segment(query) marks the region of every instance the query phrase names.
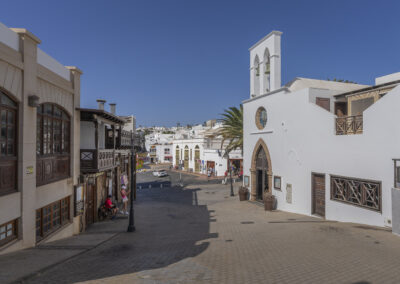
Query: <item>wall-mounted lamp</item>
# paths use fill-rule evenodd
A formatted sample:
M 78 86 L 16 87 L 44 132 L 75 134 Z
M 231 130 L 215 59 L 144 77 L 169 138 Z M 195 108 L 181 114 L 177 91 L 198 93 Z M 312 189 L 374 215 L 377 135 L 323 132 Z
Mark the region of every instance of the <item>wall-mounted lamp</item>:
M 28 98 L 28 105 L 31 107 L 38 107 L 39 105 L 39 97 L 35 95 L 29 95 Z

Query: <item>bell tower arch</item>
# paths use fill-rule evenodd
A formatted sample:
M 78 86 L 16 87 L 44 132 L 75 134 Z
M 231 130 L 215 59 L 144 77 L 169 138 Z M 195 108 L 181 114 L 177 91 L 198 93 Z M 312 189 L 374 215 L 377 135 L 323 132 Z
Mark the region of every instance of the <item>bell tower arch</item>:
M 281 86 L 281 38 L 282 32 L 278 31 L 272 31 L 249 49 L 250 53 L 250 97 L 254 97 L 265 94 L 280 88 Z

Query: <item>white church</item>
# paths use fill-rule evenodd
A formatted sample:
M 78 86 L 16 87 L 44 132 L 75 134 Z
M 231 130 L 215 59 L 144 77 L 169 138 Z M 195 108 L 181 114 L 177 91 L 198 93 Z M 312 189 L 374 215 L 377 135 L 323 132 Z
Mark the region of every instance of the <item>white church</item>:
M 281 86 L 281 32 L 273 31 L 250 48 L 250 98 L 244 101 L 244 150 L 243 181 L 245 186 L 249 188 L 251 201 L 261 200 L 267 191 L 276 197 L 276 209 L 291 212 L 322 217 L 326 219 L 385 227 L 393 227 L 393 231 L 399 233 L 400 229 L 400 169 L 400 124 L 400 73 L 393 74 L 376 78 L 374 86 L 301 78 L 296 78 L 285 85 Z

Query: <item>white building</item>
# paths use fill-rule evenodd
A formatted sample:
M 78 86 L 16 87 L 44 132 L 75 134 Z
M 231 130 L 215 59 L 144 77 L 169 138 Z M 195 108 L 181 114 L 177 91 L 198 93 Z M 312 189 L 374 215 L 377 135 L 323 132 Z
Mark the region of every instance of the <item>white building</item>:
M 172 143 L 165 143 L 161 144 L 158 143 L 150 145 L 149 156 L 151 164 L 152 163 L 172 163 L 172 158 L 173 160 L 172 153 Z
M 176 168 L 181 168 L 186 171 L 203 174 L 207 174 L 210 170 L 213 176 L 224 176 L 225 172 L 228 168 L 228 159 L 224 156 L 224 152 L 221 148 L 221 138 L 216 135 L 216 131 L 220 125 L 217 125 L 210 129 L 200 132 L 194 137 L 186 139 L 175 139 L 173 142 L 173 166 Z M 242 159 L 241 150 L 230 152 L 229 159 L 234 165 L 235 169 L 235 174 L 240 173 L 242 169 Z
M 243 102 L 244 110 L 244 185 L 249 187 L 251 200 L 262 199 L 265 191 L 271 192 L 277 199 L 276 209 L 308 215 L 319 215 L 327 219 L 381 226 L 392 226 L 392 203 L 391 191 L 395 180 L 399 181 L 398 177 L 394 177 L 393 158 L 400 158 L 400 130 L 398 126 L 400 115 L 398 108 L 400 104 L 400 73 L 376 79 L 376 86 L 371 87 L 354 84 L 300 78 L 296 78 L 285 86 L 280 86 L 281 68 L 280 64 L 281 58 L 280 47 L 281 33 L 274 31 L 250 48 L 250 99 Z M 393 212 L 398 212 L 400 207 L 394 208 Z

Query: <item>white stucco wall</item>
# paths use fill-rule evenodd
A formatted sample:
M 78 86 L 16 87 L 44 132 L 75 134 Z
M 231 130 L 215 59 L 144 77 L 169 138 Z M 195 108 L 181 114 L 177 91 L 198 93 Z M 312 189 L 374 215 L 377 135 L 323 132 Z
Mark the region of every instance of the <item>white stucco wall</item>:
M 93 122 L 87 121 L 81 121 L 80 124 L 81 133 L 85 135 L 80 135 L 80 148 L 83 149 L 95 149 L 95 127 Z
M 277 197 L 278 209 L 309 215 L 311 214 L 311 172 L 325 173 L 326 187 L 326 219 L 360 223 L 381 226 L 385 226 L 385 219 L 391 219 L 391 202 L 390 191 L 393 181 L 393 165 L 392 158 L 400 157 L 400 150 L 398 146 L 400 139 L 400 131 L 397 124 L 400 119 L 400 113 L 397 108 L 400 104 L 400 88 L 397 87 L 364 112 L 364 133 L 359 135 L 347 135 L 339 136 L 335 135 L 335 115 L 310 102 L 310 96 L 322 96 L 326 91 L 322 90 L 306 89 L 291 93 L 279 93 L 264 97 L 244 103 L 244 175 L 250 176 L 250 170 L 253 151 L 258 139 L 262 138 L 268 147 L 271 157 L 272 173 L 282 177 L 282 191 L 273 190 L 273 194 Z M 382 212 L 377 212 L 352 205 L 330 200 L 330 174 L 357 178 L 374 180 L 382 182 Z M 264 130 L 258 130 L 254 122 L 256 110 L 261 106 L 265 107 L 268 114 L 268 121 Z M 292 205 L 286 202 L 286 183 L 292 184 Z
M 41 65 L 45 67 L 55 73 L 67 80 L 69 81 L 71 80 L 70 75 L 70 71 L 61 64 L 56 60 L 55 59 L 44 52 L 39 48 L 37 50 L 37 62 Z
M 0 24 L 0 42 L 1 42 L 12 48 L 17 51 L 19 50 L 19 38 L 18 34 L 9 29 L 8 27 L 1 23 Z
M 265 52 L 267 48 L 269 56 L 270 64 L 270 82 L 269 91 L 273 91 L 281 87 L 281 32 L 273 31 L 255 44 L 249 49 L 250 53 L 250 95 L 261 95 L 267 93 L 264 79 L 265 65 L 266 60 L 265 57 Z M 255 58 L 258 57 L 260 65 L 260 76 L 255 76 L 254 68 L 256 68 L 255 63 Z M 257 84 L 255 84 L 255 80 L 258 80 L 258 84 L 260 91 L 255 90 Z

